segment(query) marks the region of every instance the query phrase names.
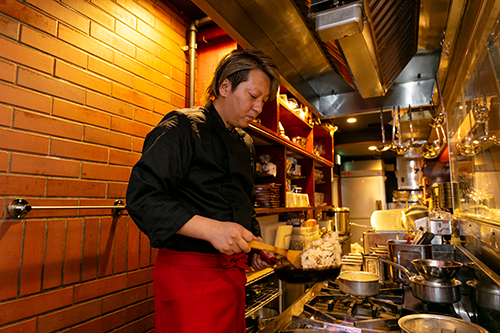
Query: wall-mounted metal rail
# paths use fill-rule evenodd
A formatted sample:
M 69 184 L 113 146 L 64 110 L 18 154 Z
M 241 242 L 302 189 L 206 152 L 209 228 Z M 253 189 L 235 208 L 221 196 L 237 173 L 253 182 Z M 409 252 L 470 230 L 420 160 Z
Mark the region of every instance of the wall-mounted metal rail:
M 111 212 L 114 217 L 118 217 L 121 216 L 126 208 L 122 200 L 116 200 L 113 206 L 32 206 L 24 199 L 16 199 L 9 203 L 8 208 L 8 212 L 11 217 L 18 219 L 24 218 L 30 211 L 35 210 L 50 210 L 57 209 L 55 210 L 68 209 L 111 209 Z

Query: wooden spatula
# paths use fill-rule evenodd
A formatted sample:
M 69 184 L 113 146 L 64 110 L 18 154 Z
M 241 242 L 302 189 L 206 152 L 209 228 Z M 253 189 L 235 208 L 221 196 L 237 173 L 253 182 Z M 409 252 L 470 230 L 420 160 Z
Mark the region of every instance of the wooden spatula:
M 303 251 L 293 250 L 288 250 L 270 245 L 259 241 L 250 241 L 249 243 L 250 247 L 254 248 L 254 249 L 271 251 L 279 254 L 287 258 L 287 260 L 291 262 L 294 267 L 298 268 L 302 268 L 301 260 L 301 256 Z

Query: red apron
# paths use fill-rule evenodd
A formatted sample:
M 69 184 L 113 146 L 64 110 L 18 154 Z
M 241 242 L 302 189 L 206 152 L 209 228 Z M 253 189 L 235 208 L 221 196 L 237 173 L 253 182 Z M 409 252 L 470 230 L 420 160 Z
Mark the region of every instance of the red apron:
M 155 332 L 160 333 L 168 332 L 179 333 L 242 333 L 246 332 L 245 319 L 245 289 L 246 281 L 245 264 L 247 257 L 244 253 L 232 256 L 226 256 L 218 254 L 205 254 L 194 252 L 182 252 L 165 249 L 160 249 L 154 266 L 153 276 L 155 297 Z

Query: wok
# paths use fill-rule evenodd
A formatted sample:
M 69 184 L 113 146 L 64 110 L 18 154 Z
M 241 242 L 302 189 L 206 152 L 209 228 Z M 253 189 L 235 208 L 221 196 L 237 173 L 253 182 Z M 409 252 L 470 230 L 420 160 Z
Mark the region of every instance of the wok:
M 274 268 L 275 273 L 278 278 L 283 281 L 289 283 L 312 283 L 326 281 L 331 280 L 335 280 L 339 274 L 341 269 L 340 266 L 336 267 L 316 269 L 306 269 L 298 268 L 294 267 L 291 263 L 286 262 L 282 263 L 278 263 Z

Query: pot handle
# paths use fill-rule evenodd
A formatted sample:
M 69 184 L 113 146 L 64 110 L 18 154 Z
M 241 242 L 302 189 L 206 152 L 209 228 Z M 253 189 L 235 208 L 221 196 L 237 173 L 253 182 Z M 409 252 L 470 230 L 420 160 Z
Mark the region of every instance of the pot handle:
M 370 225 L 357 224 L 357 223 L 350 222 L 349 225 L 358 227 L 362 227 L 369 228 L 374 230 L 376 228 Z
M 405 267 L 392 261 L 386 259 L 380 258 L 378 259 L 383 262 L 391 265 L 396 267 L 405 273 L 409 279 L 412 276 L 408 269 Z

